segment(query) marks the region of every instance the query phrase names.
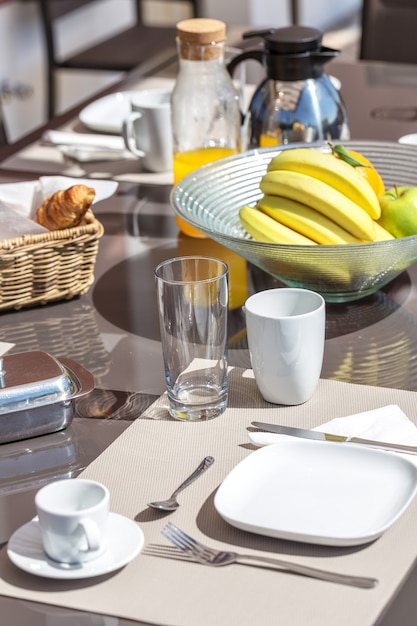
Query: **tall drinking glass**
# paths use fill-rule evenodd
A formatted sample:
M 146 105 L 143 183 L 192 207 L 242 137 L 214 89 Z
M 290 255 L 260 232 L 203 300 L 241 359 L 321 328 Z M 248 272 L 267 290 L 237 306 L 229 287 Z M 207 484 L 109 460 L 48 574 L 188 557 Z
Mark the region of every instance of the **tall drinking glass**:
M 187 421 L 207 420 L 218 416 L 225 410 L 227 403 L 228 380 L 227 365 L 228 265 L 216 258 L 197 256 L 188 256 L 167 260 L 156 267 L 155 272 L 162 347 L 170 415 L 176 419 Z

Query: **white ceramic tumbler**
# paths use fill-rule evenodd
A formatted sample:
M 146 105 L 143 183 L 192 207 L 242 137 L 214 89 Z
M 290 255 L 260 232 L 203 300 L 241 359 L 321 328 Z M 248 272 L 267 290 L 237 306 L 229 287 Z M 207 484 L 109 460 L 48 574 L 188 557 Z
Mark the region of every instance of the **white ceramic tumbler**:
M 296 288 L 281 288 L 262 291 L 249 297 L 245 304 L 245 308 L 248 343 L 252 367 L 257 385 L 264 399 L 274 404 L 295 405 L 303 403 L 311 398 L 319 381 L 323 362 L 325 335 L 325 302 L 322 296 L 315 292 Z

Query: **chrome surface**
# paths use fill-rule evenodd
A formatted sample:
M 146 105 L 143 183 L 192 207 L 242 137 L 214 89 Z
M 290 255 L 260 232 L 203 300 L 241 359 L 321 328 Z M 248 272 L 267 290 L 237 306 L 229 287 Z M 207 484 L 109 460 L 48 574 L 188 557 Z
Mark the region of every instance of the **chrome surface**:
M 74 361 L 63 357 L 61 361 L 43 351 L 29 351 L 2 356 L 2 372 L 0 376 L 0 444 L 27 439 L 57 432 L 69 426 L 74 416 L 74 400 L 94 390 L 94 378 L 90 372 Z
M 53 356 L 41 351 L 27 351 L 16 354 L 7 355 L 3 356 L 0 396 L 0 414 L 5 414 L 33 407 L 44 406 L 56 402 L 71 399 L 79 389 L 76 377 L 75 380 Z
M 243 34 L 244 39 L 259 38 L 263 40 L 263 46 L 248 47 L 240 56 L 234 57 L 228 67 L 231 73 L 240 62 L 250 59 L 259 63 L 266 72 L 266 80 L 263 79 L 256 89 L 249 106 L 249 130 L 248 147 L 256 147 L 261 145 L 264 140 L 284 144 L 300 141 L 315 141 L 326 137 L 345 140 L 349 138 L 349 132 L 346 109 L 339 92 L 325 72 L 325 65 L 339 55 L 339 51 L 321 45 L 322 34 L 318 29 L 297 25 L 265 30 L 250 30 Z

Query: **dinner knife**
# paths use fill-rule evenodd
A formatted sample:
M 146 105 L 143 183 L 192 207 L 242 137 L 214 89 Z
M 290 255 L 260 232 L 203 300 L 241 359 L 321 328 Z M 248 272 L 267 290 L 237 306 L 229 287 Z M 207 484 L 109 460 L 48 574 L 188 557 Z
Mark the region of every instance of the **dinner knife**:
M 347 443 L 362 444 L 374 448 L 412 454 L 417 454 L 417 446 L 412 446 L 371 440 L 358 437 L 351 437 L 323 432 L 281 425 L 271 424 L 260 422 L 252 422 L 252 425 L 264 431 L 291 436 L 321 441 L 326 441 L 340 443 Z

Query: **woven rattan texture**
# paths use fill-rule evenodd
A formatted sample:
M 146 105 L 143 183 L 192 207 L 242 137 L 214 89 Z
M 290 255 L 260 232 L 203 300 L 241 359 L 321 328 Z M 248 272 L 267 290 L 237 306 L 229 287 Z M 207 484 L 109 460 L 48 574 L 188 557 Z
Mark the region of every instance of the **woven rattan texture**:
M 100 237 L 104 231 L 100 222 L 94 219 L 91 223 L 74 228 L 50 232 L 39 235 L 29 235 L 0 242 L 0 311 L 17 310 L 26 307 L 41 305 L 60 300 L 69 299 L 87 292 L 94 281 L 94 270 Z

